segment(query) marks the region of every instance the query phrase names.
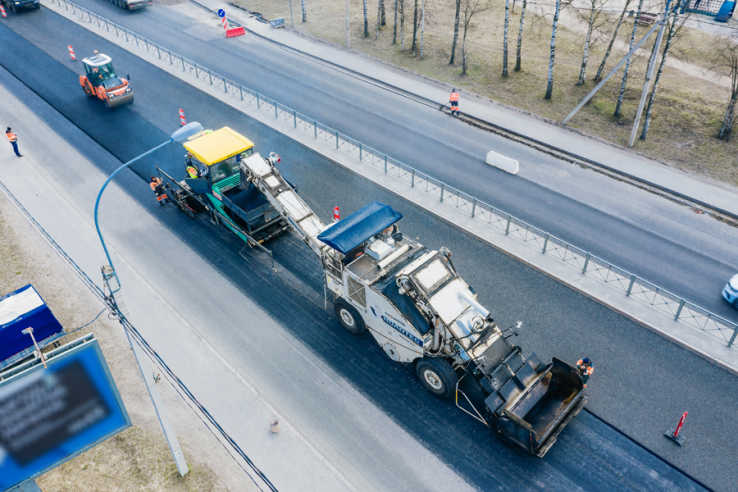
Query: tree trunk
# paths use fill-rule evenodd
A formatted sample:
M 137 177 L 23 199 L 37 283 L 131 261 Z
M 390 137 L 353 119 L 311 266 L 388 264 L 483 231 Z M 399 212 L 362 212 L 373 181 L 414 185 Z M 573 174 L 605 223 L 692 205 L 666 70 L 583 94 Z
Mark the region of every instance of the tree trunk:
M 502 77 L 508 77 L 508 37 L 509 15 L 509 4 L 510 0 L 506 0 L 505 9 L 504 33 L 503 36 L 503 66 Z
M 467 72 L 467 58 L 465 48 L 465 43 L 467 32 L 467 26 L 465 26 L 464 29 L 462 40 L 462 75 L 465 75 Z
M 418 0 L 414 0 L 414 6 L 413 29 L 413 37 L 412 42 L 411 51 L 414 56 L 416 51 L 417 45 L 417 39 L 418 17 Z
M 676 29 L 677 21 L 679 14 L 679 7 L 675 12 L 665 44 L 661 62 L 654 81 L 654 85 L 650 95 L 647 107 L 643 130 L 639 138 L 645 141 L 650 126 L 653 104 L 658 87 L 661 75 L 664 69 L 665 64 Z
M 556 3 L 555 13 L 553 21 L 552 34 L 548 75 L 548 82 L 545 97 L 546 101 L 552 99 L 553 83 L 553 75 L 555 51 L 555 45 L 557 29 L 557 25 L 560 13 L 561 0 L 557 0 Z
M 306 11 L 305 0 L 301 0 L 302 10 L 302 22 L 307 22 L 307 16 Z
M 367 4 L 367 0 L 363 0 L 364 25 L 364 37 L 368 37 L 369 36 L 368 25 L 368 15 Z
M 452 65 L 454 64 L 455 55 L 455 51 L 457 43 L 459 31 L 460 14 L 461 0 L 456 0 L 456 7 L 454 27 L 454 33 L 451 52 L 451 56 L 449 64 Z
M 624 93 L 626 88 L 630 63 L 632 58 L 632 55 L 626 62 L 624 73 L 619 96 L 614 114 L 615 118 L 621 115 L 623 99 L 624 99 Z M 629 52 L 633 49 L 637 32 L 638 24 L 644 0 L 639 0 L 638 8 L 634 22 L 634 26 L 631 37 L 629 48 Z
M 404 51 L 404 6 L 405 0 L 400 0 L 400 31 L 401 47 L 401 51 Z
M 379 0 L 378 3 L 378 11 L 377 20 L 376 31 L 376 35 L 375 39 L 378 39 L 378 35 L 380 27 L 381 13 L 381 0 Z
M 397 41 L 397 22 L 398 4 L 398 0 L 395 0 L 394 17 L 393 40 L 391 44 L 396 45 Z
M 727 108 L 722 127 L 719 133 L 718 138 L 726 141 L 729 141 L 732 131 L 732 127 L 734 114 L 734 110 L 737 100 L 735 94 L 731 99 L 731 100 Z
M 386 25 L 385 6 L 385 0 L 380 0 L 380 8 L 381 26 L 385 26 Z
M 426 0 L 422 0 L 422 7 L 421 28 L 421 32 L 420 53 L 420 57 L 421 61 L 423 59 L 424 51 L 423 52 L 424 44 L 424 24 Z
M 595 18 L 595 1 L 597 0 L 592 0 L 591 10 L 591 14 L 589 19 L 588 30 L 585 42 L 583 58 L 580 73 L 579 79 L 576 85 L 583 85 L 586 80 L 586 72 L 588 60 L 590 43 L 593 26 Z
M 623 21 L 629 5 L 630 1 L 631 0 L 627 0 L 623 10 L 621 14 L 617 23 L 616 28 L 614 32 L 605 54 L 594 79 L 595 82 L 599 82 L 601 80 L 603 71 L 607 60 L 610 54 Z
M 522 5 L 520 21 L 519 33 L 517 42 L 516 65 L 514 70 L 517 72 L 521 70 L 521 56 L 522 42 L 524 22 L 525 12 L 526 12 L 527 0 L 523 0 L 523 5 Z

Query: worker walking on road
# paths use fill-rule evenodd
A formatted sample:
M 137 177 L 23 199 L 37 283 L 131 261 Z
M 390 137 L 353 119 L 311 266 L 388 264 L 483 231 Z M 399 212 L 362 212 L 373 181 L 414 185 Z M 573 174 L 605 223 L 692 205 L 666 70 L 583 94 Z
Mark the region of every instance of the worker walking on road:
M 22 157 L 18 149 L 17 140 L 17 134 L 13 133 L 11 128 L 9 126 L 6 131 L 6 135 L 10 142 L 17 157 Z
M 585 358 L 579 360 L 576 364 L 577 369 L 579 370 L 584 384 L 584 388 L 587 388 L 587 383 L 593 372 L 593 364 L 590 359 L 585 357 Z
M 459 95 L 455 87 L 453 89 L 450 95 L 451 114 L 454 115 L 454 113 L 457 117 L 459 114 L 459 108 L 458 103 L 459 99 Z
M 163 186 L 162 180 L 159 178 L 151 175 L 150 185 L 151 189 L 156 195 L 158 201 L 161 206 L 164 206 L 165 202 L 169 201 Z

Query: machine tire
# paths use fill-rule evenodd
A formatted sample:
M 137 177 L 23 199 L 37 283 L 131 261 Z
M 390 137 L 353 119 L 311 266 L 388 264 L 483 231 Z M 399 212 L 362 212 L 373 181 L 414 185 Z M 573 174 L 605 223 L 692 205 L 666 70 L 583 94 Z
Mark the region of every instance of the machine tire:
M 338 299 L 335 303 L 334 310 L 339 322 L 345 330 L 354 335 L 358 335 L 367 330 L 364 322 L 357 310 L 341 299 Z
M 112 109 L 111 103 L 110 102 L 108 98 L 106 97 L 104 100 L 105 105 L 108 109 Z
M 416 367 L 416 372 L 421 384 L 431 393 L 440 399 L 448 399 L 455 393 L 456 385 L 458 381 L 458 376 L 449 362 L 441 358 L 423 358 L 418 360 Z

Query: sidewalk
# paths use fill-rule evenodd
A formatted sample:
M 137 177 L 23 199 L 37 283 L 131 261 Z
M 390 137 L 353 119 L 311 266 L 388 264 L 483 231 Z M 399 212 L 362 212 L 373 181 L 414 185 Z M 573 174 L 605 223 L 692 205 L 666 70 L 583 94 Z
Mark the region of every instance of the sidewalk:
M 162 226 L 153 197 L 133 172 L 123 172 L 107 189 L 101 208 L 100 219 L 113 261 L 121 279 L 132 322 L 178 376 L 280 491 L 314 490 L 317 483 L 321 491 L 384 490 L 401 480 L 400 490 L 469 490 L 466 483 L 341 377 L 337 375 L 208 262 L 208 258 L 181 241 L 174 232 Z M 94 281 L 99 281 L 104 254 L 94 230 L 91 218 L 95 197 L 107 174 L 99 169 L 114 169 L 118 162 L 6 72 L 0 70 L 0 117 L 13 123 L 24 158 L 18 159 L 9 151 L 0 156 L 0 179 L 49 233 Z M 178 214 L 189 235 L 197 234 L 201 226 Z M 151 198 L 151 207 L 145 209 L 128 191 Z M 238 347 L 270 347 L 269 352 L 243 353 Z M 278 417 L 282 431 L 272 435 L 269 422 Z M 341 420 L 329 419 L 330 415 L 343 415 Z
M 551 124 L 539 118 L 496 103 L 485 98 L 460 90 L 460 106 L 463 113 L 575 154 L 713 206 L 738 215 L 738 189 L 729 185 L 687 173 L 637 154 L 637 149 L 631 151 L 582 135 L 559 124 Z M 424 77 L 418 76 L 358 53 L 336 47 L 324 42 L 314 41 L 287 29 L 274 29 L 242 11 L 220 0 L 195 0 L 199 4 L 214 11 L 225 9 L 229 18 L 238 22 L 252 33 L 292 49 L 369 78 L 391 87 L 414 94 L 442 105 L 447 104 L 451 87 Z

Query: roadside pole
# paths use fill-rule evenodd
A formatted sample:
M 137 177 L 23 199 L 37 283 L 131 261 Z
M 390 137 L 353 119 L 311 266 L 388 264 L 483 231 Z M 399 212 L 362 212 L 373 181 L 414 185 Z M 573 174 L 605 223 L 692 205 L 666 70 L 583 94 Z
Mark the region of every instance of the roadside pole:
M 160 395 L 153 379 L 151 368 L 145 354 L 140 347 L 131 340 L 127 323 L 129 323 L 127 305 L 122 294 L 121 282 L 116 271 L 101 232 L 98 217 L 99 206 L 103 194 L 107 186 L 117 174 L 142 158 L 173 142 L 179 142 L 203 131 L 202 126 L 195 121 L 182 127 L 173 133 L 169 140 L 127 162 L 116 169 L 107 179 L 99 191 L 94 208 L 94 217 L 95 227 L 108 263 L 101 268 L 104 282 L 107 290 L 106 302 L 123 327 L 132 350 L 135 356 L 148 391 L 178 470 L 181 476 L 185 475 L 189 470 Z

